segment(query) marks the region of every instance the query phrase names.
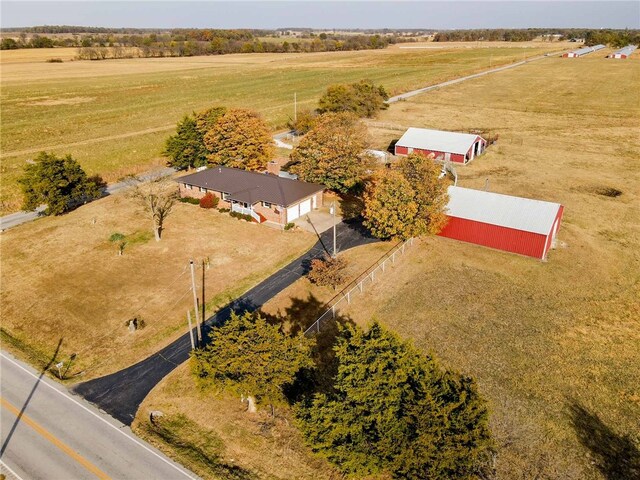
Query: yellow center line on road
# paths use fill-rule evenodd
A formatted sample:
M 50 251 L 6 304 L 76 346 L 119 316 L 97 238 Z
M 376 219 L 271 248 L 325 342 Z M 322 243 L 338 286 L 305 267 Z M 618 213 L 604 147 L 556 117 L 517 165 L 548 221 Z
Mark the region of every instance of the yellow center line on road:
M 110 477 L 105 473 L 52 434 L 24 413 L 20 414 L 20 410 L 13 405 L 4 398 L 0 396 L 0 402 L 4 408 L 20 419 L 20 421 L 28 425 L 40 435 L 81 465 L 87 470 L 102 480 L 110 480 Z

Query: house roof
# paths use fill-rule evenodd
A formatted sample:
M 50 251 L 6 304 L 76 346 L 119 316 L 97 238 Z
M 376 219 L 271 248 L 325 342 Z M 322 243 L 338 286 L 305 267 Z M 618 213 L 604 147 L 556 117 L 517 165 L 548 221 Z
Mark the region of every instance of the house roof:
M 272 175 L 225 167 L 214 167 L 178 178 L 178 182 L 215 191 L 228 193 L 232 200 L 253 204 L 260 201 L 264 201 L 286 207 L 325 189 L 323 185 L 304 182 L 280 177 Z
M 448 188 L 449 202 L 447 206 L 447 215 L 455 217 L 544 235 L 548 235 L 551 230 L 561 204 L 530 199 L 459 187 L 451 186 Z
M 435 130 L 411 127 L 405 132 L 395 146 L 398 146 L 453 153 L 462 154 L 466 154 L 478 137 L 478 135 L 464 133 Z

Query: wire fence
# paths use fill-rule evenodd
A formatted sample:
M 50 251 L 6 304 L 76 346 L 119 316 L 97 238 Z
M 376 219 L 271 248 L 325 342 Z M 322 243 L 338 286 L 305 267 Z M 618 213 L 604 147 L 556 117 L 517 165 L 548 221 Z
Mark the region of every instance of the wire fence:
M 330 319 L 335 319 L 337 311 L 337 307 L 343 302 L 350 304 L 353 296 L 364 292 L 365 285 L 370 285 L 374 283 L 377 275 L 383 274 L 389 264 L 395 264 L 396 258 L 405 253 L 406 246 L 412 246 L 414 238 L 411 238 L 397 244 L 377 261 L 362 273 L 339 292 L 328 302 L 325 305 L 325 310 L 310 327 L 305 330 L 304 335 L 308 336 L 312 334 L 319 333 L 322 327 L 322 323 Z

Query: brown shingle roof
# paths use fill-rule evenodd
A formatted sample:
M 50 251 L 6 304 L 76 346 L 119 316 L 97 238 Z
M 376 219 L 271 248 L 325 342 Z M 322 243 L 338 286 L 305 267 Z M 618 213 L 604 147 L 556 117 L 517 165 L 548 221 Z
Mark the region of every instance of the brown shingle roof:
M 260 201 L 264 201 L 286 207 L 325 189 L 323 185 L 282 178 L 277 176 L 224 167 L 213 167 L 205 170 L 178 178 L 178 182 L 215 191 L 228 193 L 232 200 L 253 204 Z

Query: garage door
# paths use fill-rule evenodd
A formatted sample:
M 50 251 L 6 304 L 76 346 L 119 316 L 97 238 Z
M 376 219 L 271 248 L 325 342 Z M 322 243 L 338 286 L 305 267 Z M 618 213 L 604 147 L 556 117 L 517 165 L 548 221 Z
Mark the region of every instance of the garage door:
M 287 208 L 287 222 L 291 222 L 299 217 L 299 210 L 298 205 L 295 205 L 295 206 Z
M 300 208 L 300 214 L 301 216 L 311 211 L 311 199 L 307 199 L 299 204 Z

